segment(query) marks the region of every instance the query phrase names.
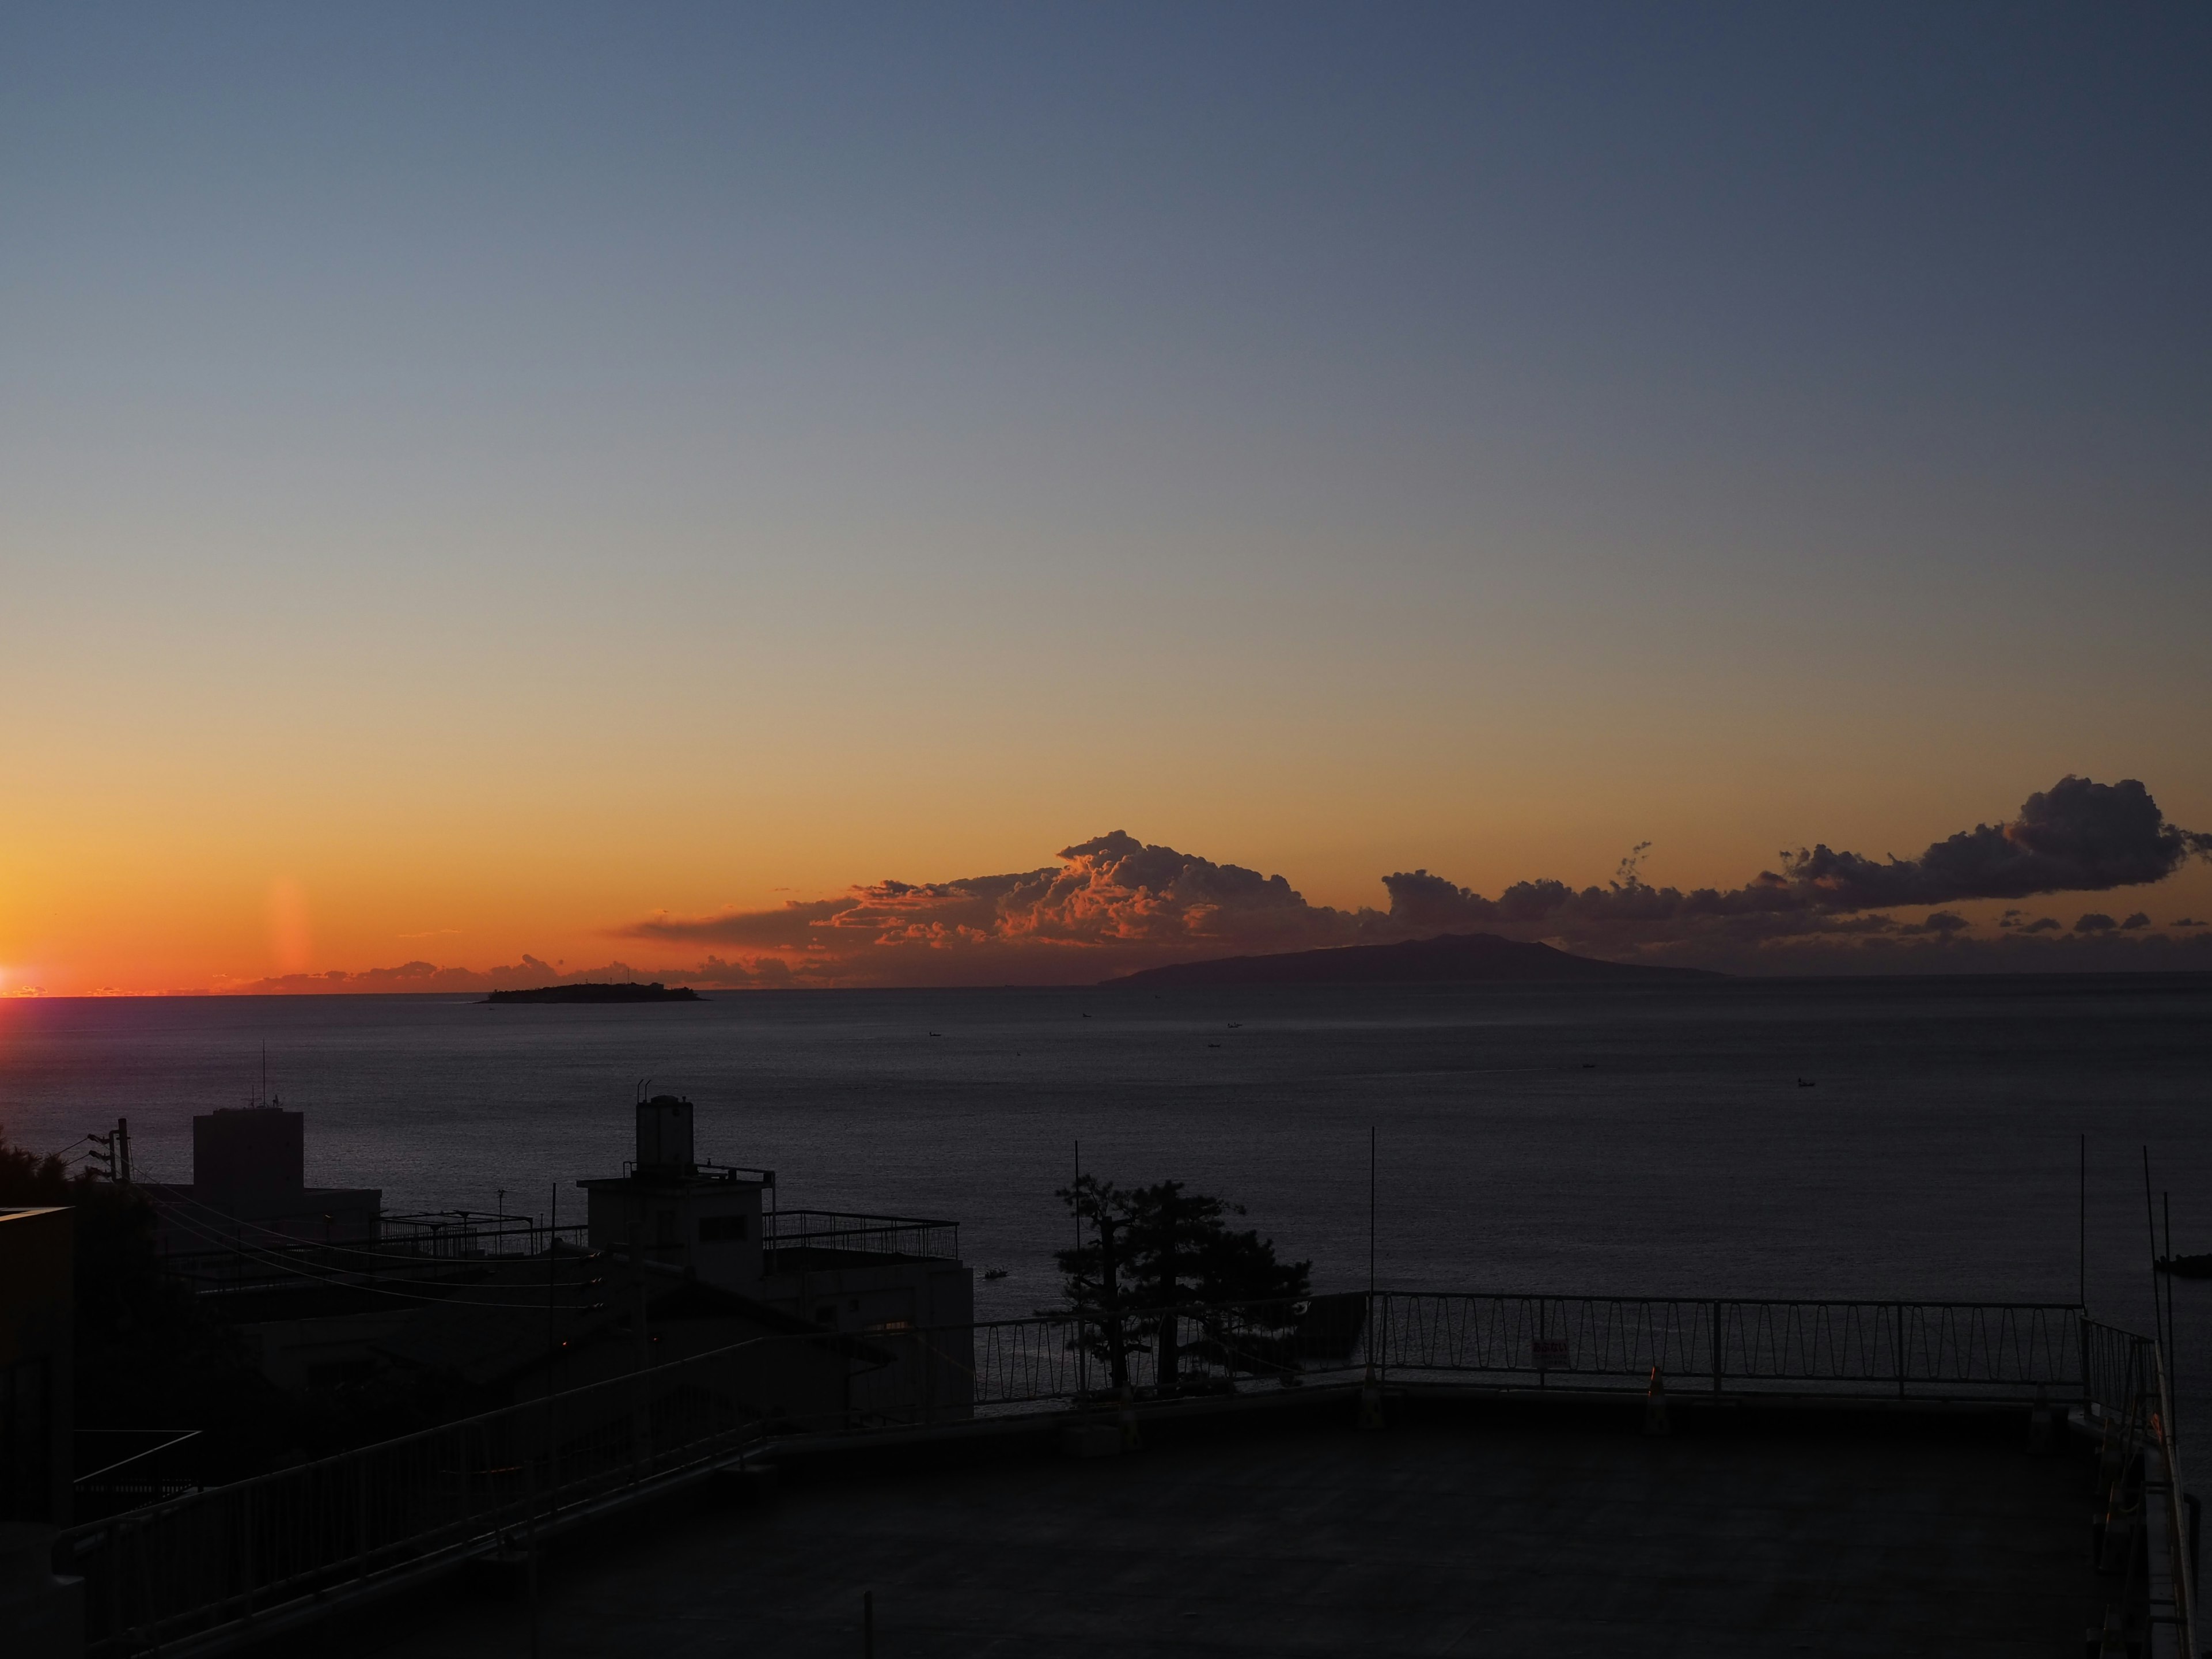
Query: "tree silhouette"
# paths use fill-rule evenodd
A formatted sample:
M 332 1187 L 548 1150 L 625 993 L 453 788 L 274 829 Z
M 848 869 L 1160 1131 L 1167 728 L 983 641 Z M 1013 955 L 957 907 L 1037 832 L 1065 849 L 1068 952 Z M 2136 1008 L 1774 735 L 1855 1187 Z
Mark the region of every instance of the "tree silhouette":
M 1310 1261 L 1280 1262 L 1273 1243 L 1253 1230 L 1235 1231 L 1226 1218 L 1245 1214 L 1243 1207 L 1171 1180 L 1125 1191 L 1087 1175 L 1057 1194 L 1090 1232 L 1090 1241 L 1056 1254 L 1069 1304 L 1082 1322 L 1085 1346 L 1107 1364 L 1115 1392 L 1127 1390 L 1130 1353 L 1155 1352 L 1159 1389 L 1172 1393 L 1182 1381 L 1182 1322 L 1192 1318 L 1202 1334 L 1197 1347 L 1231 1370 L 1250 1369 L 1250 1345 L 1237 1340 L 1242 1326 L 1255 1322 L 1277 1328 L 1289 1322 L 1279 1313 L 1233 1311 L 1236 1304 L 1285 1304 L 1310 1294 Z

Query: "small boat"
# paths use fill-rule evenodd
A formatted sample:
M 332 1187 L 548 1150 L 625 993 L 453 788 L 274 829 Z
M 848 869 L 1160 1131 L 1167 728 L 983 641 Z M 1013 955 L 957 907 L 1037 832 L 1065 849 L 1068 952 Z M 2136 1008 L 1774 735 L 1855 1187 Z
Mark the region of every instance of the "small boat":
M 994 1268 L 986 1271 L 982 1277 L 988 1281 L 994 1281 L 1002 1279 L 1009 1276 L 1009 1270 L 1002 1268 Z
M 2212 1253 L 2157 1258 L 2154 1264 L 2157 1271 L 2179 1278 L 2191 1279 L 2212 1279 Z

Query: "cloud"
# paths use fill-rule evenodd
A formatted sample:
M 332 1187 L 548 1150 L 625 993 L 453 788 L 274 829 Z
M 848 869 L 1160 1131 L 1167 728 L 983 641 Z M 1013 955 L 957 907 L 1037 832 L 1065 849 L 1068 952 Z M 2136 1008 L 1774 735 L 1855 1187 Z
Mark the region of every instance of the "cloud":
M 1654 887 L 1642 878 L 1643 845 L 1626 857 L 1610 883 L 1578 888 L 1553 878 L 1522 880 L 1487 896 L 1421 868 L 1382 877 L 1388 911 L 1310 905 L 1285 878 L 1141 842 L 1120 830 L 1061 849 L 1059 864 L 1026 872 L 922 884 L 889 878 L 838 896 L 699 918 L 653 917 L 619 931 L 631 940 L 744 947 L 778 953 L 802 981 L 879 984 L 1079 981 L 1170 960 L 1426 937 L 1440 932 L 1490 931 L 1624 959 L 1759 969 L 1895 959 L 1907 949 L 1962 962 L 1995 945 L 1948 904 L 2119 887 L 2157 881 L 2212 848 L 2212 837 L 2170 824 L 2141 781 L 2104 784 L 2071 775 L 2027 798 L 2014 817 L 1951 834 L 1911 859 L 1875 859 L 1820 845 L 1780 854 L 1778 866 L 1733 889 Z M 2014 939 L 2058 932 L 2061 923 L 2009 909 L 1997 927 Z M 2082 938 L 2124 929 L 2107 919 L 2076 926 Z M 1932 907 L 1917 921 L 1899 921 L 1886 912 L 1904 905 Z
M 619 930 L 619 938 L 669 943 L 737 945 L 786 951 L 795 975 L 847 983 L 988 982 L 994 975 L 1021 981 L 1081 981 L 1169 961 L 1231 953 L 1294 950 L 1407 937 L 1406 928 L 1371 908 L 1351 912 L 1310 904 L 1284 878 L 1145 842 L 1117 830 L 1061 849 L 1059 864 L 1025 872 L 920 884 L 887 878 L 830 899 L 788 902 L 778 908 L 688 919 L 656 916 Z
M 388 968 L 289 974 L 220 988 L 233 994 L 304 994 L 422 993 L 479 994 L 499 989 L 524 989 L 564 983 L 650 981 L 699 987 L 779 988 L 799 983 L 785 963 L 770 957 L 752 963 L 726 962 L 710 955 L 694 969 L 638 969 L 620 961 L 566 974 L 526 952 L 519 963 L 482 970 L 438 965 L 419 959 Z
M 1605 884 L 1577 888 L 1550 877 L 1521 881 L 1487 896 L 1421 868 L 1382 877 L 1388 910 L 1312 905 L 1285 878 L 1113 832 L 1061 848 L 1057 862 L 1030 870 L 925 882 L 889 878 L 832 896 L 692 918 L 658 914 L 609 931 L 642 955 L 681 954 L 693 967 L 634 968 L 623 962 L 567 974 L 526 955 L 519 964 L 477 970 L 415 962 L 357 973 L 290 974 L 236 989 L 474 991 L 614 977 L 726 988 L 1085 982 L 1177 960 L 1407 939 L 1447 932 L 1487 931 L 1620 959 L 1766 971 L 1933 971 L 1958 967 L 2190 965 L 2212 959 L 2212 939 L 2141 933 L 2148 918 L 2087 913 L 2059 946 L 2060 922 L 2009 907 L 1991 930 L 1978 928 L 1950 904 L 2154 883 L 2212 848 L 2212 837 L 2170 824 L 2140 781 L 2106 785 L 2071 775 L 2027 799 L 2014 818 L 1954 833 L 1908 860 L 1802 848 L 1736 888 L 1684 890 L 1647 884 L 1639 845 Z M 1919 921 L 1899 921 L 1889 910 L 1923 909 Z
M 1932 934 L 1943 937 L 1949 937 L 1967 930 L 1972 925 L 1955 913 L 1938 910 L 1931 913 L 1921 922 L 1900 927 L 1898 931 L 1902 934 Z
M 1820 845 L 1780 854 L 1780 865 L 1735 890 L 1653 888 L 1638 875 L 1639 848 L 1612 883 L 1576 890 L 1556 879 L 1523 881 L 1489 898 L 1422 870 L 1385 876 L 1391 919 L 1415 930 L 1494 929 L 1597 948 L 1676 945 L 1701 939 L 1744 943 L 1808 936 L 1870 935 L 1886 932 L 1958 933 L 1968 926 L 1953 912 L 1901 928 L 1878 914 L 1887 908 L 2109 889 L 2161 880 L 2194 856 L 2212 855 L 2212 836 L 2168 823 L 2143 784 L 2131 780 L 2108 786 L 2071 775 L 2027 799 L 2014 818 L 1955 833 L 1911 860 L 1875 859 Z M 2008 910 L 1997 926 L 2017 929 L 2021 913 Z

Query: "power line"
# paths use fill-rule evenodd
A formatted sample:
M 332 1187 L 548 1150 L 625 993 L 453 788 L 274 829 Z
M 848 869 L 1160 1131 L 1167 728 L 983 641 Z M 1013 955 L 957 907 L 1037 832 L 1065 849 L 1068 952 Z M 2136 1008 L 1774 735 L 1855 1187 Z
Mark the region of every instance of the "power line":
M 500 1302 L 475 1299 L 468 1294 L 474 1287 L 456 1284 L 447 1295 L 427 1295 L 323 1274 L 240 1242 L 223 1240 L 181 1217 L 173 1217 L 175 1224 L 206 1241 L 226 1245 L 230 1252 L 276 1272 L 336 1290 L 347 1290 L 412 1301 L 487 1310 L 511 1309 L 533 1312 L 540 1310 L 538 1304 Z M 581 1279 L 569 1282 L 562 1288 L 584 1288 L 599 1280 Z M 571 1307 L 570 1311 L 585 1311 L 592 1304 Z
M 229 1229 L 250 1231 L 281 1242 L 283 1247 L 320 1250 L 327 1253 L 348 1255 L 387 1262 L 392 1259 L 390 1252 L 356 1246 L 319 1243 L 252 1221 L 231 1216 L 201 1201 L 170 1189 L 160 1194 L 155 1201 L 165 1206 L 189 1207 L 198 1211 Z

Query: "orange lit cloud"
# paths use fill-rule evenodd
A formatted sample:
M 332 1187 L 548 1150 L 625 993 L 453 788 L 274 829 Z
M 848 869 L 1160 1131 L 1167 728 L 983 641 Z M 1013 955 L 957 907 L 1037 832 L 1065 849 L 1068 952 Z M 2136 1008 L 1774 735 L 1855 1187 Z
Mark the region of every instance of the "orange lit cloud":
M 2158 881 L 2212 849 L 2212 836 L 2169 824 L 2140 781 L 2105 785 L 2071 776 L 2028 799 L 2013 818 L 1954 834 L 1914 859 L 1876 860 L 1822 846 L 1784 855 L 1781 866 L 1732 890 L 1659 888 L 1642 882 L 1632 855 L 1613 883 L 1576 889 L 1553 879 L 1516 883 L 1492 899 L 1421 871 L 1384 877 L 1388 911 L 1310 905 L 1284 878 L 1138 842 L 1121 830 L 1063 849 L 1059 867 L 923 884 L 889 879 L 836 897 L 696 920 L 654 918 L 621 931 L 631 939 L 749 947 L 775 954 L 803 979 L 876 983 L 1082 981 L 1172 960 L 1390 941 L 1450 931 L 1490 931 L 1623 957 L 1754 969 L 1835 967 L 1839 950 L 1893 953 L 1900 940 L 1960 954 L 1998 942 L 1972 939 L 1972 923 L 1947 909 L 1902 921 L 1888 910 L 2051 892 L 2103 890 Z M 2142 945 L 2129 960 L 2161 959 L 2176 947 L 2165 935 L 2124 941 L 2107 935 L 2148 927 L 2147 916 L 2124 929 L 2075 928 L 2106 948 Z
M 2014 817 L 1951 835 L 1914 859 L 1875 860 L 1821 846 L 1790 854 L 1739 888 L 1681 890 L 1644 884 L 1633 854 L 1610 883 L 1577 889 L 1553 879 L 1520 882 L 1490 898 L 1421 870 L 1382 877 L 1389 909 L 1311 905 L 1285 878 L 1112 833 L 1061 849 L 1059 864 L 1024 872 L 922 883 L 888 878 L 830 897 L 696 918 L 656 916 L 614 930 L 633 944 L 715 951 L 686 967 L 637 969 L 622 962 L 564 974 L 536 957 L 480 971 L 417 962 L 360 973 L 289 974 L 238 988 L 257 991 L 476 991 L 591 979 L 657 978 L 671 983 L 734 987 L 1085 983 L 1171 961 L 1403 940 L 1446 932 L 1492 932 L 1612 957 L 1758 971 L 2212 966 L 2212 939 L 2180 918 L 2160 930 L 2142 911 L 2121 922 L 2089 910 L 2063 936 L 2056 921 L 2022 924 L 2012 911 L 1984 926 L 1943 906 L 2062 892 L 2097 892 L 2157 882 L 2212 850 L 2212 836 L 2171 825 L 2139 781 L 2105 785 L 2071 776 L 2028 799 Z
M 640 940 L 755 948 L 786 963 L 799 977 L 845 983 L 1078 982 L 1155 963 L 1239 951 L 1295 950 L 1402 937 L 1404 931 L 1380 913 L 1311 905 L 1282 878 L 1142 842 L 1120 830 L 1062 849 L 1059 866 L 921 884 L 889 878 L 831 899 L 788 902 L 780 908 L 695 919 L 653 918 L 622 929 L 622 936 Z

